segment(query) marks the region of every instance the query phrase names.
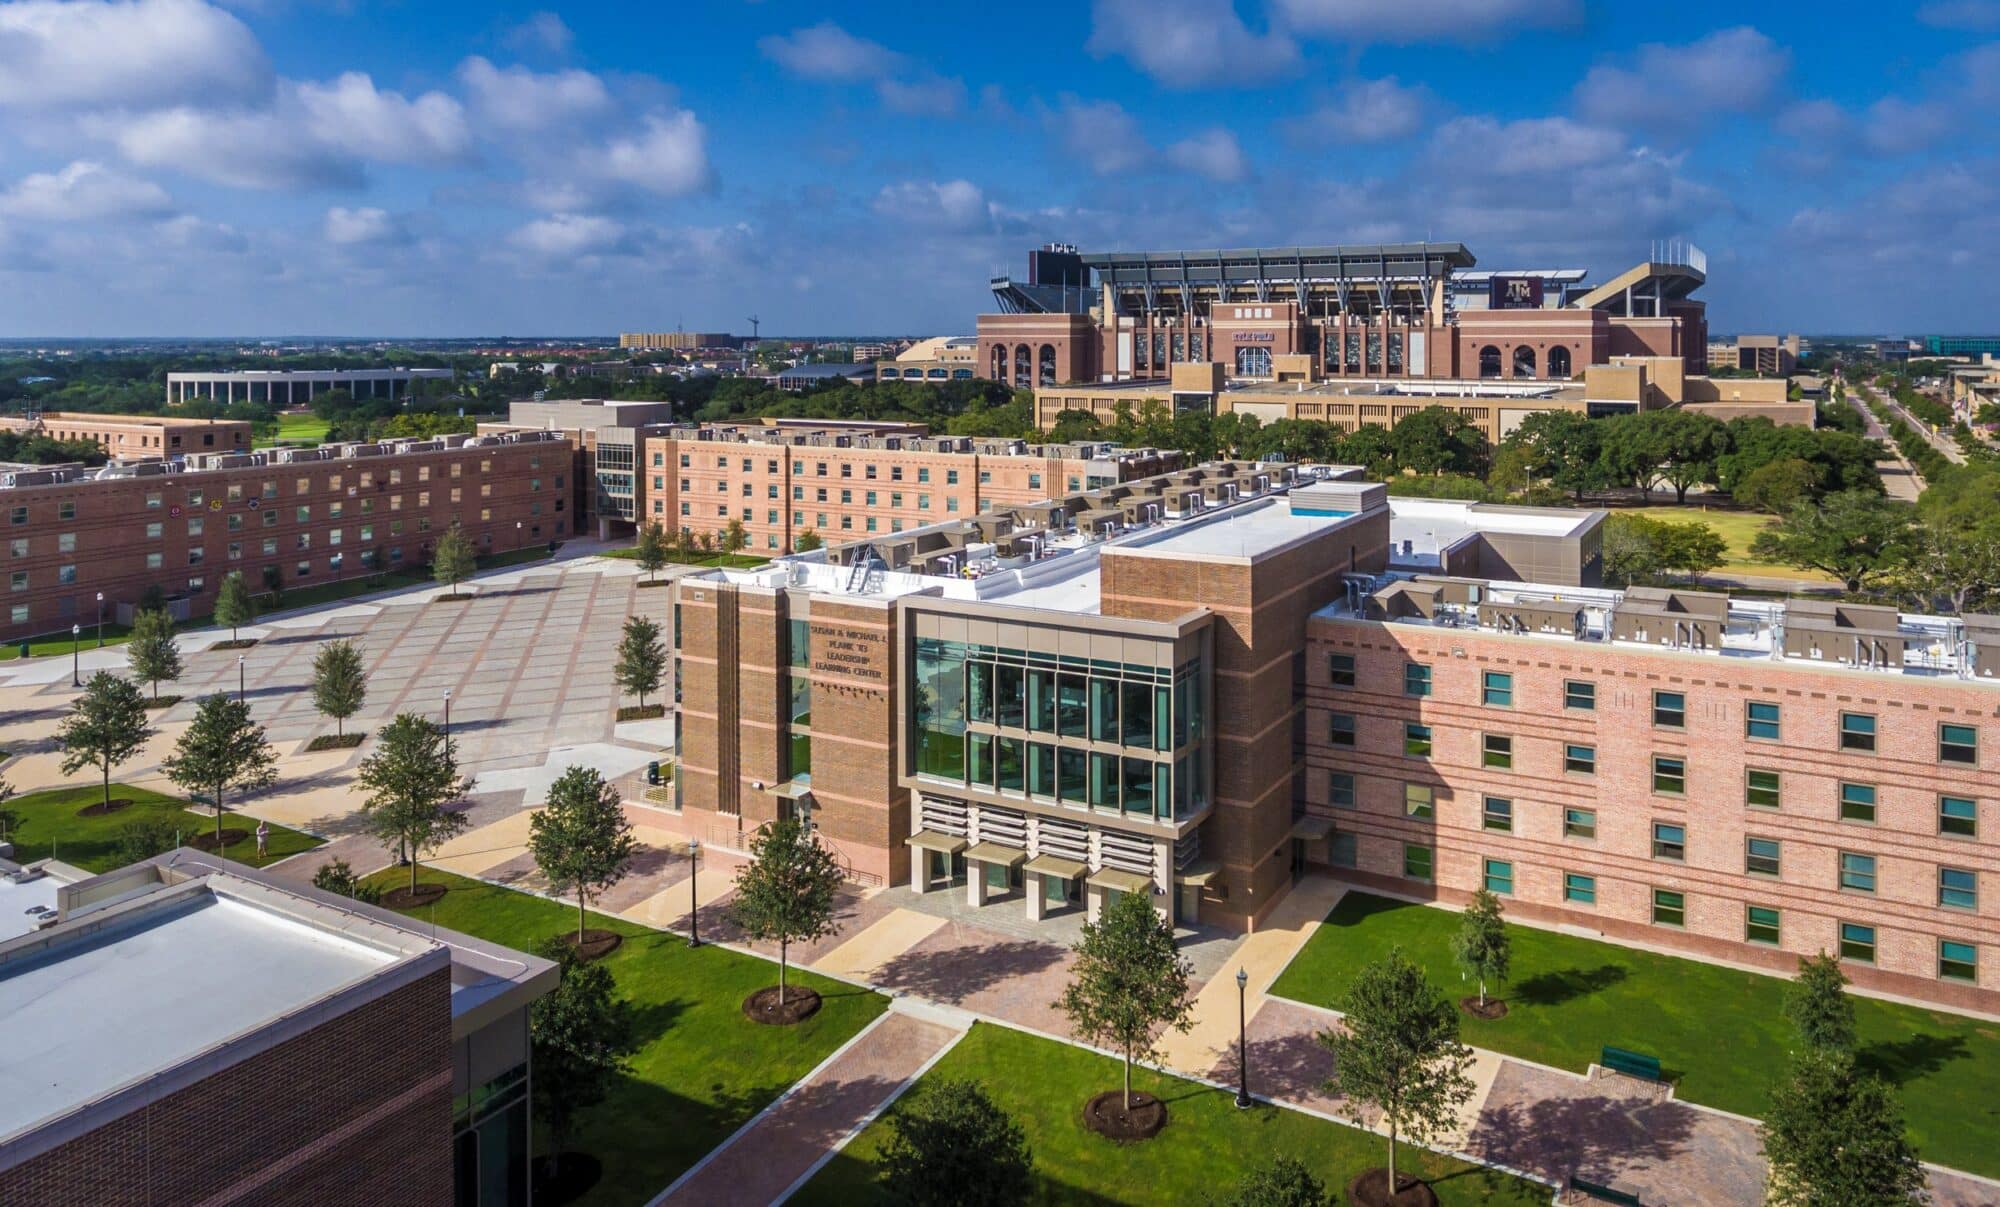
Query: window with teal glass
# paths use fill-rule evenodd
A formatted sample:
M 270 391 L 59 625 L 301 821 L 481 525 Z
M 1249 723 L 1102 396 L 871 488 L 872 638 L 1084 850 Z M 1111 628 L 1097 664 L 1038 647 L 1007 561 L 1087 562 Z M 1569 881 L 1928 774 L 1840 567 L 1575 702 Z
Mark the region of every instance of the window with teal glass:
M 1873 753 L 1876 749 L 1877 724 L 1875 715 L 1843 712 L 1840 714 L 1839 749 L 1844 751 Z
M 1973 870 L 1945 867 L 1939 867 L 1939 905 L 1949 908 L 1971 910 L 1977 908 L 1977 875 Z
M 1589 681 L 1566 680 L 1564 686 L 1564 707 L 1569 710 L 1586 711 L 1594 711 L 1596 702 L 1595 685 Z
M 1686 761 L 1677 757 L 1653 756 L 1653 792 L 1662 794 L 1683 795 L 1686 789 Z
M 1781 739 L 1781 716 L 1780 705 L 1773 702 L 1753 701 L 1746 704 L 1745 725 L 1746 737 L 1758 740 L 1776 741 Z
M 989 735 L 970 733 L 965 738 L 966 759 L 966 781 L 970 784 L 991 788 L 994 782 L 993 738 Z
M 1745 869 L 1748 874 L 1776 877 L 1780 874 L 1781 856 L 1781 845 L 1779 840 L 1759 837 L 1747 837 L 1745 841 Z
M 1055 731 L 1056 693 L 1056 675 L 1053 670 L 1030 668 L 1027 673 L 1028 728 L 1035 732 L 1050 733 Z
M 991 724 L 994 720 L 994 668 L 991 663 L 975 659 L 966 663 L 966 693 L 968 714 L 972 722 Z
M 1511 707 L 1513 702 L 1513 677 L 1511 673 L 1488 671 L 1482 674 L 1482 703 L 1489 706 L 1502 707 Z
M 1483 798 L 1482 811 L 1482 828 L 1504 832 L 1511 832 L 1513 827 L 1513 803 L 1510 799 L 1491 796 L 1487 796 Z
M 1844 890 L 1869 893 L 1875 892 L 1877 880 L 1876 860 L 1873 856 L 1842 851 L 1839 855 L 1839 887 Z
M 1657 727 L 1685 729 L 1686 719 L 1686 701 L 1684 693 L 1656 690 L 1653 694 L 1653 724 Z
M 1328 741 L 1330 745 L 1351 748 L 1356 745 L 1356 719 L 1352 714 L 1340 713 L 1330 713 L 1328 717 Z
M 790 619 L 787 628 L 787 649 L 789 666 L 804 667 L 808 665 L 810 644 L 810 626 L 808 621 L 801 619 Z
M 1596 759 L 1594 746 L 1577 744 L 1566 744 L 1564 768 L 1566 772 L 1578 774 L 1594 774 Z
M 1011 793 L 1020 793 L 1025 790 L 1026 778 L 1026 744 L 1021 738 L 1002 736 L 997 741 L 997 785 L 1000 790 Z
M 1157 765 L 1148 760 L 1125 758 L 1123 762 L 1123 808 L 1125 812 L 1150 815 L 1154 812 L 1154 782 L 1153 769 Z
M 1008 728 L 1025 728 L 1027 714 L 1026 667 L 1002 663 L 995 667 L 995 724 Z
M 1088 727 L 1088 679 L 1083 675 L 1064 672 L 1057 677 L 1057 731 L 1062 737 L 1085 738 Z
M 1776 946 L 1780 943 L 1780 913 L 1777 909 L 1752 905 L 1746 907 L 1746 923 L 1745 927 L 1746 941 L 1763 945 Z
M 1043 743 L 1030 743 L 1028 751 L 1028 792 L 1033 795 L 1051 798 L 1056 797 L 1055 780 L 1056 769 L 1055 746 Z
M 1119 763 L 1117 756 L 1098 753 L 1090 754 L 1089 803 L 1094 807 L 1116 809 L 1118 805 Z
M 1969 798 L 1941 796 L 1939 800 L 1939 833 L 1948 835 L 1968 837 L 1977 837 L 1977 803 Z
M 1329 653 L 1328 658 L 1328 667 L 1329 681 L 1332 686 L 1340 688 L 1351 688 L 1356 686 L 1357 677 L 1355 657 L 1351 654 Z
M 1652 893 L 1652 920 L 1655 924 L 1676 927 L 1683 926 L 1685 922 L 1685 897 L 1682 892 L 1655 888 Z
M 1126 682 L 1121 684 L 1121 706 L 1123 718 L 1122 744 L 1133 747 L 1150 748 L 1153 744 L 1153 722 L 1154 714 L 1151 684 Z
M 1511 895 L 1513 890 L 1513 872 L 1511 862 L 1493 859 L 1484 859 L 1484 886 L 1488 891 L 1502 895 Z
M 1938 758 L 1941 762 L 1975 766 L 1978 762 L 1977 745 L 1977 730 L 1973 725 L 1943 724 L 1939 728 L 1939 741 Z
M 1877 791 L 1875 786 L 1855 783 L 1842 783 L 1839 788 L 1839 817 L 1844 820 L 1874 822 L 1877 816 Z
M 1596 837 L 1596 810 L 1571 807 L 1564 810 L 1564 820 L 1563 831 L 1565 836 L 1592 839 Z
M 1404 691 L 1406 695 L 1416 697 L 1427 697 L 1431 695 L 1432 681 L 1431 667 L 1426 664 L 1409 663 L 1405 665 Z
M 1595 904 L 1596 900 L 1595 878 L 1591 875 L 1565 872 L 1563 894 L 1566 901 L 1584 904 Z
M 1423 757 L 1432 754 L 1432 730 L 1430 726 L 1407 721 L 1404 726 L 1405 732 L 1405 755 Z
M 1086 778 L 1086 752 L 1066 747 L 1062 747 L 1057 750 L 1058 797 L 1065 803 L 1085 803 L 1087 799 Z
M 1090 680 L 1091 739 L 1095 741 L 1115 743 L 1119 740 L 1118 717 L 1118 681 L 1094 675 Z
M 1655 822 L 1652 827 L 1652 856 L 1656 859 L 1675 861 L 1685 861 L 1686 834 L 1685 827 L 1679 824 Z
M 1860 924 L 1841 923 L 1839 927 L 1839 953 L 1842 958 L 1871 964 L 1875 961 L 1876 935 L 1874 927 Z
M 1977 950 L 1974 944 L 1940 939 L 1938 974 L 1939 978 L 1969 981 L 1977 981 Z

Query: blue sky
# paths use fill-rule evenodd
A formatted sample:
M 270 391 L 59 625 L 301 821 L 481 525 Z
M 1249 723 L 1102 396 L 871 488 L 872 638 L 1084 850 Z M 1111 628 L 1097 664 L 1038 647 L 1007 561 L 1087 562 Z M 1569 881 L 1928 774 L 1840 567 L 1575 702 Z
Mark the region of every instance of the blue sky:
M 514 5 L 304 0 L 0 0 L 0 331 L 8 335 L 577 334 L 676 327 L 800 333 L 968 333 L 993 270 L 1020 271 L 1028 248 L 1052 238 L 1104 250 L 1441 238 L 1466 242 L 1485 267 L 1588 267 L 1601 280 L 1642 258 L 1651 239 L 1689 237 L 1708 251 L 1715 330 L 1899 333 L 2000 330 L 1994 267 L 2000 248 L 2000 0 L 1936 0 L 1912 6 L 1813 3 L 1637 5 L 1561 0 L 1108 0 L 967 5 L 743 3 Z

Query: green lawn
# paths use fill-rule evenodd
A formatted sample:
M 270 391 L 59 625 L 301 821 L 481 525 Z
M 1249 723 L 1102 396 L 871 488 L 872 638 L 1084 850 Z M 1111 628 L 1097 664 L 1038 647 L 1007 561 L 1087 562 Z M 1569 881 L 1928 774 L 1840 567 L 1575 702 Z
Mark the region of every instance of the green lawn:
M 588 1115 L 573 1146 L 603 1161 L 604 1179 L 579 1202 L 591 1204 L 643 1204 L 887 1008 L 886 997 L 794 970 L 793 982 L 811 985 L 825 996 L 820 1013 L 796 1027 L 771 1027 L 749 1021 L 740 1011 L 747 995 L 776 981 L 775 964 L 714 946 L 690 951 L 683 938 L 594 913 L 590 923 L 626 936 L 620 949 L 607 958 L 623 994 L 633 1002 L 643 1046 L 634 1059 L 633 1073 Z M 535 951 L 544 940 L 575 928 L 575 908 L 525 893 L 426 869 L 419 878 L 452 886 L 435 907 L 411 911 L 412 916 L 521 950 Z M 407 882 L 407 872 L 392 869 L 372 876 L 370 882 L 390 888 Z
M 990 1024 L 978 1024 L 920 1080 L 916 1089 L 948 1078 L 977 1080 L 1026 1132 L 1040 1184 L 1036 1202 L 1072 1204 L 1154 1204 L 1228 1202 L 1236 1181 L 1250 1168 L 1278 1155 L 1289 1155 L 1306 1163 L 1345 1203 L 1345 1184 L 1356 1174 L 1386 1162 L 1386 1140 L 1366 1132 L 1270 1105 L 1238 1111 L 1231 1093 L 1172 1077 L 1135 1069 L 1134 1088 L 1158 1095 L 1170 1104 L 1168 1126 L 1150 1142 L 1118 1145 L 1087 1131 L 1080 1118 L 1082 1105 L 1095 1093 L 1121 1085 L 1119 1062 L 1075 1047 Z M 1405 1146 L 1399 1149 L 1399 1167 L 1422 1172 L 1446 1204 L 1547 1204 L 1551 1191 L 1533 1183 Z M 875 1160 L 891 1131 L 885 1117 L 872 1124 L 818 1174 L 791 1202 L 833 1207 L 889 1201 L 875 1179 Z
M 698 555 L 684 562 L 677 561 L 669 556 L 668 563 L 720 568 L 751 568 L 767 564 L 770 559 L 764 556 L 742 553 L 717 553 L 709 555 Z M 624 547 L 619 549 L 604 551 L 600 556 L 630 560 L 637 559 L 637 547 Z
M 298 414 L 282 414 L 278 416 L 278 431 L 274 440 L 257 442 L 260 447 L 278 444 L 315 445 L 326 440 L 329 430 L 329 422 L 311 413 Z
M 1758 534 L 1772 526 L 1776 517 L 1755 511 L 1711 509 L 1692 504 L 1686 507 L 1654 506 L 1616 510 L 1614 514 L 1637 515 L 1656 520 L 1680 523 L 1696 521 L 1710 525 L 1727 544 L 1724 564 L 1717 572 L 1724 574 L 1734 573 L 1818 583 L 1831 583 L 1836 581 L 1820 573 L 1761 560 L 1750 554 L 1750 545 Z
M 76 647 L 75 635 L 64 632 L 29 639 L 29 657 L 70 656 Z M 104 646 L 123 645 L 129 638 L 129 628 L 108 619 L 102 628 Z M 92 623 L 84 625 L 81 637 L 81 649 L 85 651 L 98 647 L 98 627 Z M 0 647 L 0 662 L 20 658 L 20 642 L 12 641 Z
M 102 801 L 102 786 L 96 783 L 25 794 L 8 801 L 4 807 L 21 815 L 24 820 L 14 838 L 17 863 L 52 857 L 97 874 L 123 866 L 116 849 L 120 830 L 130 822 L 157 819 L 182 831 L 184 843 L 199 833 L 212 832 L 216 824 L 212 811 L 191 811 L 185 799 L 113 782 L 112 797 L 133 799 L 135 804 L 107 815 L 81 816 L 79 809 Z M 275 824 L 270 826 L 265 859 L 256 858 L 254 837 L 248 837 L 224 849 L 224 856 L 259 867 L 320 845 L 322 840 Z M 223 815 L 223 828 L 237 827 L 254 833 L 258 820 L 231 812 Z
M 1507 1018 L 1493 1022 L 1464 1018 L 1465 1042 L 1582 1073 L 1606 1044 L 1657 1055 L 1685 1099 L 1760 1118 L 1767 1107 L 1766 1089 L 1781 1074 L 1795 1040 L 1780 1011 L 1785 980 L 1519 925 L 1509 928 L 1513 949 L 1511 982 L 1500 991 L 1511 1007 Z M 1910 1132 L 1924 1159 L 1990 1176 L 2000 1176 L 2000 1098 L 1992 1089 L 2000 1065 L 2000 1025 L 1946 1012 L 1855 997 L 1861 1062 L 1899 1086 Z M 1453 912 L 1350 892 L 1273 986 L 1274 994 L 1332 1007 L 1359 967 L 1399 945 L 1451 994 L 1469 992 L 1452 963 L 1448 946 L 1458 918 Z

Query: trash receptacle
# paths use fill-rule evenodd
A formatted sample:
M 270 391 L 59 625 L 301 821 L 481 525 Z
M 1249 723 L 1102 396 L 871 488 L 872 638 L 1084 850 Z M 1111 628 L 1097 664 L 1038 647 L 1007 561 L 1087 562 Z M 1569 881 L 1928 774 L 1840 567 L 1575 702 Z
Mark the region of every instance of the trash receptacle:
M 647 781 L 649 785 L 657 786 L 661 783 L 660 772 L 660 763 L 656 761 L 650 761 L 647 766 Z
M 27 641 L 23 641 L 19 643 L 18 652 L 19 657 L 25 659 L 31 657 L 31 643 Z

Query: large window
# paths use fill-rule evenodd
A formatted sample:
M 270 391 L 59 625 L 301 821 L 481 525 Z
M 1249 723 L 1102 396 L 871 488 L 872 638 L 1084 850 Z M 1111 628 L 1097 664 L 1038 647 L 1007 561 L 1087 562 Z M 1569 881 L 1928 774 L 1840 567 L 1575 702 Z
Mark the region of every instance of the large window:
M 1513 765 L 1513 740 L 1511 736 L 1487 734 L 1482 737 L 1482 764 L 1487 767 L 1501 769 L 1511 769 Z
M 1489 671 L 1482 674 L 1482 694 L 1481 701 L 1484 705 L 1499 707 L 1511 707 L 1513 703 L 1513 677 L 1511 673 Z
M 1769 946 L 1777 946 L 1780 941 L 1780 910 L 1752 905 L 1746 907 L 1745 933 L 1746 941 Z
M 1652 921 L 1657 925 L 1680 927 L 1685 925 L 1685 895 L 1679 891 L 1656 889 L 1652 893 Z
M 1748 874 L 1776 877 L 1780 874 L 1781 848 L 1779 840 L 1759 837 L 1746 837 L 1745 856 L 1745 869 Z
M 1653 723 L 1656 727 L 1682 729 L 1686 723 L 1686 702 L 1684 692 L 1657 691 L 1653 692 Z
M 1978 761 L 1977 746 L 1977 731 L 1974 726 L 1955 724 L 1942 724 L 1939 728 L 1938 758 L 1940 762 L 1968 765 L 1976 765 Z
M 1417 697 L 1427 697 L 1431 695 L 1432 681 L 1431 667 L 1425 664 L 1409 663 L 1405 666 L 1404 689 L 1406 695 Z
M 1486 858 L 1483 862 L 1483 878 L 1484 886 L 1488 891 L 1502 895 L 1511 895 L 1513 891 L 1513 870 L 1511 862 Z
M 1839 788 L 1839 817 L 1843 820 L 1874 822 L 1877 816 L 1877 791 L 1875 786 L 1855 783 L 1842 783 Z
M 1938 873 L 1938 898 L 1940 906 L 1956 909 L 1973 910 L 1978 906 L 1977 875 L 1973 870 L 1947 867 L 1940 867 Z
M 1776 809 L 1780 807 L 1781 797 L 1780 773 L 1772 770 L 1747 769 L 1745 773 L 1745 803 L 1752 807 Z
M 1876 933 L 1873 926 L 1842 922 L 1839 926 L 1839 953 L 1841 958 L 1871 964 L 1875 961 Z
M 1414 722 L 1406 722 L 1404 726 L 1405 734 L 1404 741 L 1405 755 L 1420 757 L 1430 756 L 1433 749 L 1432 727 Z
M 1428 881 L 1433 880 L 1434 868 L 1434 852 L 1432 848 L 1417 844 L 1404 844 L 1404 874 L 1406 878 Z
M 1352 714 L 1338 713 L 1330 713 L 1328 717 L 1328 741 L 1330 745 L 1351 748 L 1356 745 L 1356 719 Z
M 1672 823 L 1655 822 L 1652 827 L 1652 856 L 1656 859 L 1675 861 L 1684 861 L 1686 852 L 1686 832 L 1684 826 Z
M 1875 857 L 1851 852 L 1840 852 L 1839 857 L 1839 886 L 1842 890 L 1869 893 L 1875 893 L 1877 881 L 1877 866 Z
M 1673 795 L 1684 795 L 1686 790 L 1686 761 L 1677 757 L 1653 756 L 1653 791 L 1660 794 Z
M 1328 658 L 1329 683 L 1334 687 L 1351 688 L 1356 685 L 1356 665 L 1354 656 L 1350 654 L 1329 653 Z
M 1977 948 L 1972 944 L 1940 939 L 1939 952 L 1938 976 L 1942 979 L 1977 981 Z
M 1872 753 L 1876 750 L 1876 738 L 1877 734 L 1876 717 L 1872 714 L 1841 712 L 1838 747 L 1841 751 Z
M 1973 799 L 1950 796 L 1940 796 L 1938 804 L 1938 827 L 1940 834 L 1964 837 L 1977 837 L 1977 805 Z
M 1566 680 L 1564 687 L 1564 705 L 1566 709 L 1582 711 L 1594 711 L 1596 702 L 1595 687 L 1594 683 L 1588 681 Z
M 1758 740 L 1778 741 L 1781 735 L 1781 720 L 1780 705 L 1772 702 L 1753 701 L 1746 704 L 1745 732 L 1747 737 Z
M 1511 799 L 1488 796 L 1483 799 L 1482 814 L 1482 828 L 1490 830 L 1511 832 L 1513 828 L 1513 803 Z
M 1596 885 L 1594 876 L 1580 873 L 1564 873 L 1563 893 L 1564 901 L 1592 905 L 1596 904 Z
M 1565 837 L 1592 839 L 1596 838 L 1596 811 L 1590 809 L 1574 808 L 1565 808 L 1564 813 L 1563 833 Z

